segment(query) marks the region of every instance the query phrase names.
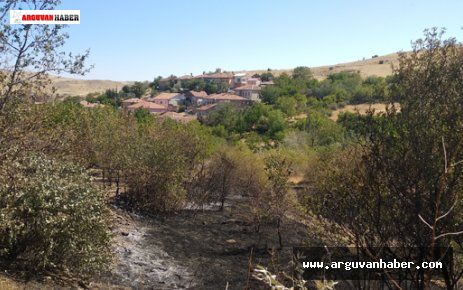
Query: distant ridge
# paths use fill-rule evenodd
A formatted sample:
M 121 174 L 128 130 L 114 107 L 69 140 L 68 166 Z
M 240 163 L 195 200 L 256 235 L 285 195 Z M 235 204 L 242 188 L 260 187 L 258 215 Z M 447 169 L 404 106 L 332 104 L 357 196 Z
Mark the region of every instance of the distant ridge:
M 84 96 L 90 93 L 99 92 L 103 92 L 108 89 L 115 89 L 119 90 L 125 85 L 133 83 L 134 82 L 125 82 L 106 80 L 86 80 L 69 78 L 57 77 L 53 76 L 52 79 L 54 87 L 56 88 L 59 95 L 68 96 Z
M 392 74 L 391 64 L 396 65 L 398 64 L 398 53 L 394 53 L 386 55 L 357 61 L 317 67 L 310 67 L 315 77 L 320 80 L 326 78 L 326 76 L 332 73 L 343 71 L 352 71 L 359 72 L 364 77 L 373 75 L 378 76 L 385 77 Z M 278 70 L 271 70 L 272 73 L 277 76 L 283 73 L 287 73 L 291 75 L 292 69 L 282 69 Z M 266 72 L 268 70 L 249 70 L 247 71 L 242 71 L 249 75 Z
M 364 77 L 373 75 L 385 77 L 392 74 L 392 70 L 391 65 L 397 65 L 398 61 L 398 54 L 396 53 L 386 55 L 352 62 L 330 65 L 311 68 L 316 78 L 320 80 L 326 78 L 326 76 L 332 73 L 343 71 L 358 71 Z M 134 83 L 132 82 L 126 82 L 106 80 L 85 80 L 69 78 L 53 77 L 53 82 L 58 94 L 68 96 L 84 96 L 90 93 L 99 92 L 103 92 L 107 89 L 117 89 L 119 90 L 125 85 Z M 266 70 L 249 70 L 245 71 L 239 71 L 245 73 L 250 76 L 259 73 L 259 74 L 268 71 Z M 283 73 L 291 73 L 293 69 L 282 69 L 280 70 L 272 70 L 271 72 L 277 76 Z

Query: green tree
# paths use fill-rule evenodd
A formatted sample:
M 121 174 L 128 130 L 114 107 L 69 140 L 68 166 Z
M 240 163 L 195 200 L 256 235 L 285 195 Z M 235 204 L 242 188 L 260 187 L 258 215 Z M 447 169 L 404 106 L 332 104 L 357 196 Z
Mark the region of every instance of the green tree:
M 304 123 L 300 124 L 300 128 L 308 132 L 309 133 L 311 146 L 324 146 L 329 145 L 334 143 L 338 143 L 343 141 L 344 133 L 343 128 L 335 122 L 330 119 L 322 113 L 315 111 L 311 111 Z
M 463 116 L 463 73 L 461 69 L 463 58 L 461 44 L 452 39 L 442 40 L 442 32 L 434 29 L 426 31 L 425 38 L 415 42 L 411 54 L 400 54 L 399 67 L 395 72 L 397 84 L 395 94 L 399 96 L 400 112 L 392 105 L 381 118 L 372 118 L 366 123 L 367 138 L 331 166 L 327 165 L 328 173 L 320 193 L 319 213 L 336 222 L 352 233 L 352 243 L 364 249 L 378 246 L 397 255 L 404 254 L 397 252 L 397 247 L 418 248 L 419 252 L 415 257 L 426 257 L 435 261 L 442 257 L 441 249 L 451 245 L 461 250 L 462 221 L 461 217 L 463 178 L 463 137 L 461 133 Z M 434 276 L 427 269 L 414 272 L 404 271 L 403 275 L 418 289 L 428 289 Z M 461 273 L 445 267 L 442 271 L 447 289 L 454 289 Z M 389 282 L 397 287 L 399 282 L 391 278 Z M 379 251 L 373 255 L 382 255 Z
M 59 74 L 65 72 L 72 74 L 84 74 L 89 70 L 85 68 L 85 62 L 88 56 L 88 51 L 80 55 L 67 54 L 63 49 L 68 36 L 63 25 L 10 25 L 8 15 L 9 10 L 20 9 L 45 10 L 55 9 L 60 2 L 56 0 L 44 1 L 29 1 L 4 1 L 0 9 L 0 44 L 1 50 L 0 73 L 0 111 L 2 111 L 9 102 L 13 104 L 26 99 L 39 100 L 47 100 L 53 91 L 43 89 L 51 87 L 50 73 Z
M 265 82 L 268 81 L 272 81 L 274 77 L 274 75 L 270 72 L 265 72 L 260 75 L 261 80 Z
M 291 97 L 279 97 L 277 101 L 276 108 L 280 109 L 280 110 L 288 116 L 293 116 L 297 114 L 297 102 L 295 98 Z
M 293 71 L 292 76 L 294 79 L 300 79 L 306 82 L 308 82 L 313 79 L 313 74 L 310 68 L 302 66 L 298 66 L 300 67 L 296 67 Z
M 279 96 L 280 96 L 281 92 L 280 88 L 277 86 L 272 85 L 270 86 L 266 86 L 262 88 L 261 93 L 261 99 L 264 103 L 269 104 L 274 104 L 276 103 Z
M 232 104 L 226 103 L 218 104 L 216 109 L 211 112 L 204 118 L 203 122 L 208 125 L 213 126 L 222 125 L 226 130 L 231 131 L 235 128 L 238 116 L 238 109 Z
M 105 268 L 110 260 L 110 238 L 108 230 L 106 207 L 103 193 L 94 187 L 88 174 L 81 168 L 69 163 L 65 163 L 50 159 L 42 155 L 32 155 L 16 160 L 9 160 L 3 164 L 0 179 L 0 258 L 24 270 L 37 271 L 71 270 L 75 274 L 86 274 Z
M 134 114 L 135 118 L 136 118 L 137 122 L 142 123 L 149 122 L 151 119 L 151 115 L 149 111 L 145 109 L 137 109 Z

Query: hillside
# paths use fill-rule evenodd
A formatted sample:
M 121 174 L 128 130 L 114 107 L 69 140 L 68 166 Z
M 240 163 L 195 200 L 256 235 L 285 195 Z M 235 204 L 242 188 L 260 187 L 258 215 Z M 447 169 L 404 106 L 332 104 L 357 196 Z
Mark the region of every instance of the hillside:
M 397 65 L 398 61 L 398 54 L 396 53 L 386 55 L 352 62 L 316 67 L 311 68 L 315 77 L 318 79 L 324 79 L 328 74 L 343 71 L 359 71 L 362 76 L 370 76 L 372 75 L 384 77 L 392 73 L 392 68 L 390 64 Z M 292 69 L 283 69 L 281 70 L 272 70 L 272 73 L 277 76 L 283 73 L 291 73 Z M 254 70 L 245 72 L 249 75 L 253 75 L 253 74 L 266 72 L 266 70 Z
M 398 58 L 398 54 L 396 53 L 386 55 L 368 59 L 352 62 L 311 68 L 314 74 L 317 79 L 322 79 L 331 73 L 343 71 L 359 71 L 363 77 L 373 75 L 384 77 L 391 74 L 392 72 L 391 64 L 397 64 Z M 57 90 L 58 94 L 63 95 L 84 96 L 89 93 L 96 92 L 102 92 L 108 89 L 119 89 L 123 86 L 132 82 L 122 82 L 107 80 L 85 80 L 57 77 L 53 77 L 54 84 Z M 291 73 L 292 69 L 285 69 L 281 70 L 272 70 L 273 75 L 278 75 L 285 72 L 287 73 Z M 244 72 L 248 75 L 265 72 L 267 70 L 252 70 Z
M 62 95 L 73 96 L 84 96 L 89 93 L 96 92 L 102 92 L 108 89 L 121 89 L 124 85 L 132 83 L 130 82 L 122 82 L 107 80 L 85 80 L 69 78 L 57 77 L 52 77 L 53 82 L 58 94 Z

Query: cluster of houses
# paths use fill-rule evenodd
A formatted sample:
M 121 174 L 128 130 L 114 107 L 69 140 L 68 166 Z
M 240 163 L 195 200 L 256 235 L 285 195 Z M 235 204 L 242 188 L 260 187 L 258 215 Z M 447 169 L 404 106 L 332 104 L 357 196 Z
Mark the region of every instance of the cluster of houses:
M 260 93 L 262 86 L 274 84 L 271 82 L 263 82 L 258 78 L 245 76 L 247 75 L 243 73 L 239 74 L 227 73 L 216 73 L 212 74 L 204 74 L 196 77 L 190 76 L 185 76 L 173 79 L 169 78 L 160 80 L 160 84 L 173 81 L 180 82 L 197 78 L 202 79 L 206 82 L 225 82 L 230 88 L 227 93 L 208 94 L 204 91 L 188 91 L 176 93 L 163 92 L 156 96 L 142 99 L 138 98 L 132 98 L 122 101 L 122 107 L 130 111 L 135 111 L 139 109 L 143 109 L 147 110 L 151 113 L 157 115 L 161 118 L 170 118 L 174 120 L 187 122 L 197 118 L 203 117 L 216 108 L 217 104 L 222 103 L 231 103 L 241 107 L 260 101 Z

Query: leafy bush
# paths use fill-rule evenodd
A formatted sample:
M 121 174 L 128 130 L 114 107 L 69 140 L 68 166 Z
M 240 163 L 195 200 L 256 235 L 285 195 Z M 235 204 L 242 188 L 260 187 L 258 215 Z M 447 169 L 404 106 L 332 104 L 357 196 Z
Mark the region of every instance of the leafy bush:
M 52 270 L 69 270 L 75 273 L 89 273 L 95 270 L 101 270 L 109 259 L 109 246 L 110 238 L 105 217 L 106 211 L 104 197 L 102 193 L 91 185 L 91 179 L 83 169 L 70 163 L 64 163 L 49 159 L 42 155 L 31 155 L 19 159 L 6 161 L 1 168 L 0 181 L 0 258 L 5 261 L 9 261 L 19 268 L 33 271 Z
M 142 211 L 152 213 L 176 211 L 187 203 L 187 186 L 196 164 L 200 164 L 213 151 L 214 141 L 210 134 L 196 123 L 186 124 L 180 124 L 170 120 L 161 123 L 155 122 L 140 128 L 133 136 L 132 142 L 126 152 L 128 156 L 127 166 L 121 170 L 129 190 L 123 194 L 131 205 Z
M 321 113 L 317 111 L 312 111 L 308 116 L 305 121 L 298 124 L 299 128 L 308 132 L 310 136 L 310 142 L 311 146 L 324 146 L 336 143 L 342 142 L 344 138 L 344 131 L 342 127 Z

